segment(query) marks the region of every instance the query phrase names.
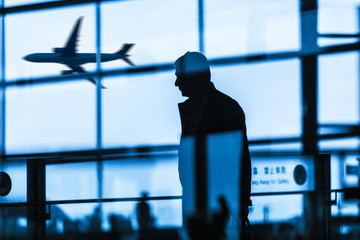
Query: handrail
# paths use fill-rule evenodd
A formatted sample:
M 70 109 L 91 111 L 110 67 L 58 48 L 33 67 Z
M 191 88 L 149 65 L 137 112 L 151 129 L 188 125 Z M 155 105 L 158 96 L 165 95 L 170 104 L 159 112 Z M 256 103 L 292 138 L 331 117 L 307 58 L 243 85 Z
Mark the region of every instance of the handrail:
M 0 203 L 0 208 L 7 207 L 22 207 L 26 206 L 47 205 L 73 204 L 92 203 L 99 203 L 120 202 L 141 201 L 145 200 L 146 201 L 169 200 L 177 200 L 182 199 L 182 196 L 149 196 L 147 197 L 137 197 L 115 198 L 91 199 L 85 199 L 63 200 L 56 200 L 40 202 L 22 202 L 4 203 Z M 296 191 L 274 192 L 251 193 L 251 196 L 257 197 L 258 196 L 282 195 L 308 194 L 329 194 L 334 192 L 337 193 L 346 191 L 346 189 L 331 189 L 333 190 L 315 191 L 311 190 L 305 191 Z

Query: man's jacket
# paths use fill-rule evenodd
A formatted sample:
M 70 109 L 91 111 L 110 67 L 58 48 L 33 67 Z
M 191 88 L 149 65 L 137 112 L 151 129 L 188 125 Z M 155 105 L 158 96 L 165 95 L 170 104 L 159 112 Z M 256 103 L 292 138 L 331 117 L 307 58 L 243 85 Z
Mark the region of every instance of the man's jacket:
M 248 214 L 248 206 L 250 202 L 251 163 L 248 147 L 248 140 L 246 134 L 245 115 L 239 104 L 233 99 L 219 91 L 214 86 L 211 82 L 211 86 L 202 106 L 195 106 L 193 102 L 189 99 L 184 102 L 179 104 L 179 110 L 181 119 L 182 131 L 182 138 L 190 136 L 194 137 L 205 136 L 208 134 L 217 133 L 237 131 L 241 130 L 244 136 L 243 141 L 241 161 L 242 170 L 240 178 L 241 192 L 241 215 L 243 216 Z M 180 174 L 180 181 L 181 179 L 181 171 Z

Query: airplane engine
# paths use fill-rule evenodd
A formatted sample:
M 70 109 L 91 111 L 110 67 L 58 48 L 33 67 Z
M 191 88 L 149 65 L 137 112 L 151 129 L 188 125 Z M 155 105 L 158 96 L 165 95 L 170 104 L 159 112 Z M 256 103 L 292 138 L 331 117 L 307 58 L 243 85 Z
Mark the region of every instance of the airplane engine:
M 69 75 L 74 73 L 74 71 L 72 70 L 65 70 L 61 71 L 61 74 L 64 75 Z
M 61 53 L 65 52 L 65 49 L 63 48 L 53 48 L 53 52 L 56 53 Z

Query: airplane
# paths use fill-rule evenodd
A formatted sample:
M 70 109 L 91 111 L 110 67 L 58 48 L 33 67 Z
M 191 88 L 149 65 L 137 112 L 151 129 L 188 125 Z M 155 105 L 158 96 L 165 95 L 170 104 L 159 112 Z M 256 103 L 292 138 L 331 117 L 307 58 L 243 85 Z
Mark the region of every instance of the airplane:
M 43 63 L 55 63 L 64 64 L 72 70 L 65 70 L 61 71 L 61 74 L 66 75 L 76 73 L 86 73 L 85 69 L 81 65 L 88 63 L 96 63 L 96 53 L 77 53 L 78 32 L 81 26 L 82 21 L 83 17 L 79 17 L 75 24 L 71 33 L 68 39 L 65 44 L 63 48 L 53 48 L 53 53 L 35 53 L 24 56 L 23 59 L 30 62 Z M 101 62 L 106 62 L 121 59 L 130 65 L 135 66 L 135 65 L 129 58 L 128 52 L 135 44 L 131 43 L 127 43 L 122 45 L 121 49 L 114 53 L 101 53 Z M 96 81 L 92 78 L 88 78 L 89 81 L 96 85 Z M 104 85 L 100 87 L 105 88 Z

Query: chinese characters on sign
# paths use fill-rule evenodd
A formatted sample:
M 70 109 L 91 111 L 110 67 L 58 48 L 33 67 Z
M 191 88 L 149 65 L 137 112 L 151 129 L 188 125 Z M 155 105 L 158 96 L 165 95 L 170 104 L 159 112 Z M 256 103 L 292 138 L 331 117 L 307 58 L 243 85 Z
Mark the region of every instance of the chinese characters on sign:
M 313 182 L 313 161 L 312 157 L 302 156 L 296 157 L 273 157 L 277 159 L 263 159 L 260 157 L 256 158 L 252 158 L 252 180 L 251 185 L 253 193 L 260 192 L 268 192 L 291 191 L 297 191 L 312 190 L 314 185 Z

